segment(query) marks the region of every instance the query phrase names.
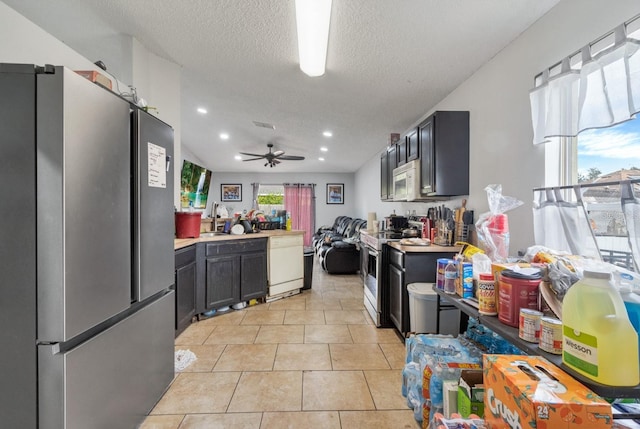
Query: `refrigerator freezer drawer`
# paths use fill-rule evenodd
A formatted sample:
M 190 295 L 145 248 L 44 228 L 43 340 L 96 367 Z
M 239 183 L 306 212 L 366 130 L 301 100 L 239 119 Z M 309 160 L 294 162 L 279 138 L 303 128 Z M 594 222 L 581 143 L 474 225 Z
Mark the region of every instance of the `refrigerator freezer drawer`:
M 174 292 L 171 291 L 88 341 L 64 353 L 56 353 L 57 345 L 42 345 L 38 346 L 39 378 L 39 429 L 74 429 L 126 429 L 137 427 L 162 395 L 174 376 Z

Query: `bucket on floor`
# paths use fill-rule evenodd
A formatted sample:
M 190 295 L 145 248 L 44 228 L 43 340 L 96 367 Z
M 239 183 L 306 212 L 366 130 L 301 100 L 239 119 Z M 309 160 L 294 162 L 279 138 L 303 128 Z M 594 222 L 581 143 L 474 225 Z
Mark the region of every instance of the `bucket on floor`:
M 303 251 L 304 265 L 304 270 L 303 285 L 302 289 L 305 290 L 312 288 L 313 265 L 314 251 L 313 247 L 304 247 Z
M 201 213 L 197 212 L 175 212 L 175 218 L 176 238 L 198 238 L 200 235 Z

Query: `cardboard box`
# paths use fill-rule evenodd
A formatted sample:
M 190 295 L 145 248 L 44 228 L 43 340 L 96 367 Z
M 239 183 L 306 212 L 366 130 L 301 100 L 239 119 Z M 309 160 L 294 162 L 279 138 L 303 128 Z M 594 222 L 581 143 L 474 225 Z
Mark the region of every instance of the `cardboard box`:
M 485 393 L 484 400 L 484 418 L 489 428 L 494 429 L 561 429 L 570 428 L 607 429 L 612 427 L 612 409 L 608 403 L 570 376 L 542 357 L 538 356 L 496 355 L 485 355 L 483 368 Z
M 483 372 L 480 370 L 463 370 L 459 382 L 457 399 L 458 405 L 458 413 L 462 415 L 462 417 L 467 418 L 471 413 L 483 418 L 484 413 L 484 395 L 485 391 L 483 383 Z
M 90 70 L 76 70 L 75 72 L 80 75 L 91 81 L 107 88 L 111 90 L 112 88 L 112 84 L 111 80 L 102 74 L 96 71 Z

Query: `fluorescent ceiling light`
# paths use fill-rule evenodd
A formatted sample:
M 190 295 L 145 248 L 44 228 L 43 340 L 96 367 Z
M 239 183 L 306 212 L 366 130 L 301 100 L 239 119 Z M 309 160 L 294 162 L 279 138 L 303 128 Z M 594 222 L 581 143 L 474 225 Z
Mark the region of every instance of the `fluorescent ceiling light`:
M 329 30 L 330 22 L 332 0 L 295 0 L 300 68 L 306 74 L 312 77 L 320 76 L 324 74 L 325 70 Z
M 325 161 L 325 158 L 321 157 L 319 157 L 318 160 L 321 161 Z
M 203 108 L 204 107 L 200 107 L 196 109 L 198 110 L 197 111 L 202 114 L 206 114 L 207 113 L 207 109 Z
M 224 140 L 228 140 L 229 138 L 229 134 L 227 133 L 220 133 L 219 135 L 220 139 Z
M 324 131 L 323 134 L 326 137 L 332 137 L 332 132 L 330 131 Z
M 322 147 L 319 149 L 323 152 L 328 152 L 328 148 L 326 147 Z
M 242 160 L 242 157 L 239 155 L 235 155 L 235 160 Z

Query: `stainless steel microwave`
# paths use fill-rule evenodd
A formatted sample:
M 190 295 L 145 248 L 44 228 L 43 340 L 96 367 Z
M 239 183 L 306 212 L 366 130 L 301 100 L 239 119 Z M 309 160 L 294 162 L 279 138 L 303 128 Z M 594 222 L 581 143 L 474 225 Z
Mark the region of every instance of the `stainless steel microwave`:
M 413 201 L 421 199 L 420 182 L 420 160 L 413 160 L 393 170 L 393 197 L 394 201 Z

